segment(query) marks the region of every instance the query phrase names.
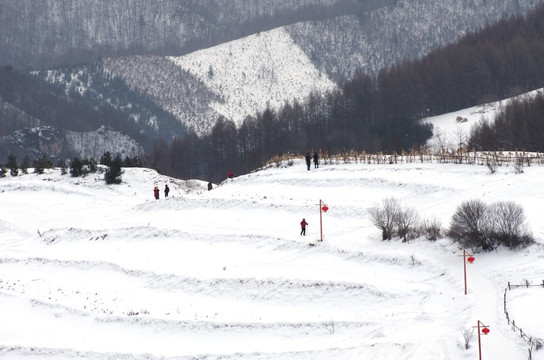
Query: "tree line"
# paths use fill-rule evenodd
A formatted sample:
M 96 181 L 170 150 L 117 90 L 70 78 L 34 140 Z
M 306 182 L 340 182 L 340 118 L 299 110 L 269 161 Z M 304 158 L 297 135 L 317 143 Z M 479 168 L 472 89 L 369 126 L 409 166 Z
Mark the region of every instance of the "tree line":
M 26 155 L 19 165 L 15 155 L 11 154 L 7 156 L 6 164 L 0 163 L 0 178 L 5 177 L 9 169 L 10 175 L 14 177 L 23 174 L 28 174 L 28 169 L 32 167 L 34 173 L 40 175 L 44 173 L 46 169 L 50 169 L 54 168 L 52 161 L 45 155 L 40 158 L 35 159 L 31 162 L 30 158 Z M 101 157 L 99 163 L 105 166 L 104 177 L 106 184 L 120 184 L 122 181 L 123 167 L 143 167 L 144 163 L 137 157 L 131 158 L 127 156 L 123 160 L 120 155 L 113 157 L 110 152 L 105 152 Z M 82 159 L 75 157 L 70 161 L 59 161 L 55 167 L 60 169 L 62 175 L 66 175 L 69 171 L 71 177 L 81 177 L 98 171 L 98 162 L 94 159 Z
M 358 71 L 337 90 L 324 93 L 313 92 L 302 102 L 287 102 L 278 110 L 269 108 L 252 116 L 248 116 L 238 128 L 228 119 L 220 118 L 208 134 L 200 138 L 191 133 L 170 143 L 158 142 L 153 149 L 148 163 L 165 174 L 186 178 L 200 178 L 215 181 L 223 180 L 229 170 L 246 174 L 274 156 L 288 153 L 301 154 L 311 151 L 336 153 L 348 150 L 375 152 L 401 152 L 423 146 L 432 133 L 430 125 L 422 123 L 423 118 L 448 112 L 512 96 L 544 86 L 544 34 L 540 31 L 544 26 L 544 5 L 527 16 L 512 16 L 464 37 L 455 43 L 434 51 L 423 58 L 404 62 L 381 70 L 375 78 Z M 504 126 L 496 128 L 504 132 L 509 130 Z
M 544 137 L 544 95 L 539 93 L 533 98 L 517 98 L 513 100 L 497 115 L 494 122 L 483 122 L 474 127 L 471 132 L 468 142 L 468 147 L 471 149 L 480 150 L 484 149 L 489 150 L 522 150 L 532 152 L 538 152 L 542 151 L 542 140 Z

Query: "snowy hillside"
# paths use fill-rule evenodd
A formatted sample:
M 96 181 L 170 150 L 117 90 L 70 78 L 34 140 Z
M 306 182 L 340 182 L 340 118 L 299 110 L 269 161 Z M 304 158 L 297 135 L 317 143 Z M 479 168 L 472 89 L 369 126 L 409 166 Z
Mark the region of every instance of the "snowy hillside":
M 183 56 L 170 58 L 173 62 L 199 79 L 213 92 L 220 95 L 223 100 L 211 103 L 212 108 L 219 114 L 240 124 L 246 116 L 264 111 L 269 103 L 271 108 L 276 109 L 287 101 L 297 100 L 301 101 L 306 98 L 311 91 L 324 91 L 334 89 L 336 85 L 323 74 L 318 71 L 310 60 L 294 42 L 284 29 L 279 28 L 274 30 L 260 33 Z
M 121 186 L 105 186 L 101 174 L 75 179 L 54 170 L 40 176 L 31 174 L 0 179 L 0 352 L 7 359 L 297 359 L 301 360 L 360 359 L 450 360 L 478 358 L 477 334 L 472 334 L 467 351 L 462 333 L 469 333 L 479 320 L 490 327 L 490 334 L 482 337 L 483 358 L 497 360 L 527 360 L 528 346 L 507 323 L 503 311 L 503 293 L 508 282 L 541 284 L 544 277 L 544 226 L 541 220 L 543 166 L 526 167 L 522 175 L 505 166 L 492 175 L 485 166 L 444 164 L 400 164 L 396 165 L 328 164 L 308 171 L 299 159 L 290 167 L 275 167 L 234 178 L 206 192 L 205 183 L 167 178 L 147 169 L 126 169 Z M 516 252 L 503 249 L 475 255 L 477 261 L 468 267 L 468 295 L 464 295 L 462 250 L 448 239 L 381 242 L 379 230 L 372 225 L 365 210 L 391 196 L 416 209 L 422 218 L 436 218 L 445 228 L 459 203 L 476 198 L 488 203 L 510 199 L 523 207 L 538 244 Z M 533 337 L 544 338 L 544 316 L 540 310 L 544 297 L 544 287 L 509 290 L 507 304 L 511 319 Z M 319 199 L 329 205 L 323 216 L 324 242 L 308 246 L 319 238 Z M 152 189 L 169 183 L 171 197 L 154 200 Z M 303 217 L 309 222 L 307 236 L 301 236 L 299 224 Z M 544 360 L 543 350 L 533 352 L 533 359 Z
M 510 103 L 514 100 L 518 100 L 534 98 L 537 94 L 542 93 L 544 89 L 539 89 L 511 98 L 506 99 L 491 103 L 488 103 L 449 113 L 423 119 L 422 122 L 433 124 L 433 137 L 428 140 L 427 144 L 431 150 L 436 150 L 440 148 L 444 148 L 450 150 L 457 150 L 460 143 L 465 144 L 469 137 L 473 126 L 483 122 L 492 123 L 497 115 Z

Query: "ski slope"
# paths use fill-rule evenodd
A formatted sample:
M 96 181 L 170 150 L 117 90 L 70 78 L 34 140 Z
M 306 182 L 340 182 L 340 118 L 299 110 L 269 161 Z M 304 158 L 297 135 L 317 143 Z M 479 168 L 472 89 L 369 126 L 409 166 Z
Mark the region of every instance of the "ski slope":
M 543 224 L 541 220 L 544 167 L 532 166 L 519 175 L 511 167 L 500 167 L 494 175 L 485 166 L 445 164 L 329 164 L 307 171 L 302 159 L 290 166 L 272 167 L 227 181 L 207 192 L 205 182 L 171 179 L 148 169 L 125 169 L 122 185 L 105 186 L 101 173 L 74 179 L 57 171 L 0 178 L 0 358 L 21 360 L 112 359 L 242 359 L 253 360 L 288 359 L 307 360 L 356 359 L 448 360 L 478 358 L 477 334 L 473 335 L 466 350 L 463 333 L 472 330 L 479 320 L 490 327 L 490 334 L 482 337 L 482 359 L 527 360 L 528 345 L 507 324 L 503 310 L 503 296 L 506 283 L 541 283 L 544 279 Z M 468 295 L 464 293 L 462 249 L 447 239 L 382 242 L 380 231 L 371 224 L 366 210 L 390 196 L 417 210 L 421 218 L 438 220 L 446 228 L 457 206 L 466 200 L 513 201 L 524 207 L 530 228 L 538 243 L 521 251 L 502 250 L 475 254 L 476 261 L 467 268 Z M 530 335 L 544 339 L 544 287 L 510 290 L 507 303 L 510 317 Z M 319 238 L 319 199 L 330 208 L 323 216 L 324 242 L 308 246 Z M 153 187 L 169 183 L 170 198 L 153 199 Z M 309 223 L 306 236 L 300 236 L 299 223 L 304 216 Z M 533 352 L 533 359 L 544 360 L 544 350 Z

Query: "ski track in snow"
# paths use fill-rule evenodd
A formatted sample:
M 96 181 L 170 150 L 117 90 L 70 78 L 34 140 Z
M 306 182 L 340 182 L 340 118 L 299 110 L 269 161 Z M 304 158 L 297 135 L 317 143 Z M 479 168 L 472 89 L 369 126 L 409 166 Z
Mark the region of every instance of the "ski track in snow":
M 444 239 L 433 242 L 418 239 L 404 245 L 397 240 L 381 242 L 378 230 L 369 223 L 367 208 L 395 196 L 402 204 L 415 207 L 422 217 L 436 216 L 445 225 L 460 201 L 478 198 L 494 201 L 512 197 L 526 209 L 529 220 L 534 219 L 534 194 L 524 191 L 535 183 L 544 169 L 535 167 L 526 170 L 534 175 L 516 175 L 507 168 L 491 176 L 483 166 L 431 164 L 376 165 L 360 164 L 327 164 L 307 172 L 301 160 L 290 167 L 271 168 L 223 182 L 209 192 L 204 190 L 206 182 L 183 182 L 143 169 L 126 169 L 125 184 L 106 188 L 99 176 L 76 179 L 52 171 L 42 177 L 31 174 L 0 180 L 0 229 L 4 235 L 0 241 L 0 315 L 9 325 L 0 331 L 0 356 L 18 359 L 424 359 L 455 359 L 476 356 L 474 340 L 470 350 L 463 350 L 462 331 L 480 320 L 490 326 L 496 337 L 487 337 L 486 356 L 496 359 L 525 359 L 526 345 L 507 325 L 502 312 L 502 297 L 507 281 L 539 280 L 544 262 L 540 243 L 526 250 L 477 255 L 477 262 L 469 267 L 469 294 L 464 297 L 458 247 Z M 522 308 L 535 301 L 530 292 L 521 291 L 510 291 L 512 313 L 536 333 L 542 329 L 537 321 L 529 321 Z M 323 216 L 325 241 L 309 247 L 319 234 L 318 205 L 320 197 L 331 207 Z M 171 198 L 152 200 L 152 187 L 169 182 L 172 192 Z M 309 221 L 308 236 L 300 237 L 298 223 L 303 216 Z M 538 239 L 544 231 L 538 225 L 532 227 Z M 501 256 L 513 258 L 507 261 L 496 261 Z

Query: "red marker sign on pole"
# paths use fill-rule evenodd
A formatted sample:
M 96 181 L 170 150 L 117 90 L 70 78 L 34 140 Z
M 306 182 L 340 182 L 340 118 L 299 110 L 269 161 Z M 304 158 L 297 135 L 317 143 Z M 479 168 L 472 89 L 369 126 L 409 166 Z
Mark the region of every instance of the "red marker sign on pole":
M 466 265 L 467 261 L 472 264 L 475 260 L 474 256 L 466 252 L 466 250 L 463 250 L 463 255 L 457 255 L 459 256 L 463 256 L 464 276 L 465 296 L 467 293 L 467 278 Z M 468 255 L 468 259 L 467 257 Z
M 327 212 L 329 209 L 327 205 L 320 199 L 319 201 L 320 219 L 320 241 L 323 241 L 322 220 L 322 212 Z
M 490 330 L 488 326 L 485 325 L 480 321 L 478 319 L 477 326 L 473 326 L 473 328 L 477 328 L 478 330 L 478 336 L 479 356 L 479 360 L 482 360 L 481 347 L 481 333 L 483 333 L 485 335 L 489 334 Z

